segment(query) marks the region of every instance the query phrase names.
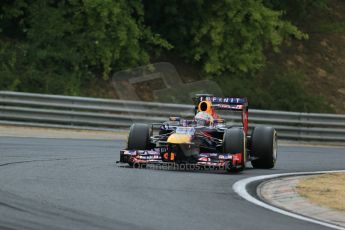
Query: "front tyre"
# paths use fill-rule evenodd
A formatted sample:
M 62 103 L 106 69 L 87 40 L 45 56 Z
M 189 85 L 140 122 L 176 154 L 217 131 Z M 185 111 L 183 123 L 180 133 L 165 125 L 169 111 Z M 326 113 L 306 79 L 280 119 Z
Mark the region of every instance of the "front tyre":
M 266 127 L 260 126 L 254 128 L 251 140 L 252 142 L 251 144 L 252 148 L 251 150 L 252 154 L 256 159 L 251 161 L 251 163 L 254 168 L 269 169 L 273 168 L 275 165 L 277 158 L 277 134 L 274 128 L 270 127 Z
M 148 125 L 146 124 L 133 124 L 130 128 L 127 144 L 127 150 L 149 150 L 151 145 L 150 144 L 150 129 Z M 134 166 L 132 162 L 128 162 L 131 167 L 138 167 L 139 165 L 135 165 Z M 141 168 L 145 167 L 147 165 L 140 165 Z
M 246 138 L 244 133 L 242 129 L 238 128 L 231 128 L 226 130 L 225 131 L 223 138 L 223 153 L 235 154 L 239 154 L 238 153 L 242 154 L 242 159 L 240 163 L 239 167 L 235 167 L 239 165 L 232 165 L 229 161 L 226 168 L 228 172 L 234 172 L 241 171 L 245 168 L 246 154 Z
M 130 150 L 148 150 L 150 146 L 150 129 L 148 125 L 147 124 L 143 124 L 137 123 L 139 124 L 133 124 L 130 128 L 129 134 L 128 136 L 127 149 Z

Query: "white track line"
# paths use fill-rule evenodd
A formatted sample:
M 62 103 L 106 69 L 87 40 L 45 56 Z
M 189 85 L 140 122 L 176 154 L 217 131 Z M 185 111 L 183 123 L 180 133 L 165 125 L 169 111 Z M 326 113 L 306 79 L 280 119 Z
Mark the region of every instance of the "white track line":
M 288 176 L 310 175 L 315 174 L 332 173 L 341 172 L 345 172 L 345 170 L 337 170 L 335 171 L 328 171 L 308 172 L 286 173 L 282 174 L 278 174 L 258 176 L 247 178 L 236 182 L 233 186 L 233 190 L 239 195 L 243 198 L 250 202 L 262 207 L 281 214 L 302 220 L 317 224 L 331 228 L 341 230 L 345 230 L 345 228 L 340 226 L 325 222 L 317 220 L 288 211 L 272 206 L 257 199 L 248 193 L 247 188 L 246 190 L 247 185 L 253 182 L 263 180 Z

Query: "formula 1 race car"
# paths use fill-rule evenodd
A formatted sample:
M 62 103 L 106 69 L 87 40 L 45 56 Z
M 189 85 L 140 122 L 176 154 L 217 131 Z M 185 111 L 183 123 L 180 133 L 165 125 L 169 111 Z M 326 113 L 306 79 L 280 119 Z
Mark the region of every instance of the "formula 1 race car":
M 170 117 L 169 121 L 157 124 L 133 124 L 130 129 L 126 149 L 120 151 L 120 163 L 127 163 L 132 167 L 145 166 L 149 164 L 162 164 L 173 163 L 178 165 L 185 164 L 191 164 L 199 167 L 207 167 L 222 168 L 229 172 L 235 172 L 242 171 L 246 166 L 246 162 L 250 162 L 254 168 L 258 168 L 269 169 L 274 167 L 277 157 L 277 134 L 274 128 L 261 126 L 254 127 L 249 136 L 248 127 L 248 103 L 246 98 L 234 98 L 230 97 L 224 98 L 217 97 L 207 94 L 198 94 L 194 99 L 195 108 L 194 109 L 195 117 L 192 119 L 185 119 L 178 117 Z M 218 110 L 232 111 L 241 115 L 241 120 L 240 124 L 226 124 L 224 120 L 215 112 Z M 152 129 L 155 127 L 159 128 L 159 134 L 153 135 Z

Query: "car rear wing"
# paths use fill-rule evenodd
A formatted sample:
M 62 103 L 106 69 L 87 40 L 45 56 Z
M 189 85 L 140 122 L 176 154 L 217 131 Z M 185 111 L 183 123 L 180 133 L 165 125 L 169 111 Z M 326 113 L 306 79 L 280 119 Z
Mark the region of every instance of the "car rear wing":
M 199 94 L 194 98 L 195 108 L 194 110 L 195 114 L 199 111 L 204 111 L 209 113 L 214 114 L 218 117 L 218 115 L 213 111 L 218 110 L 224 110 L 239 111 L 241 112 L 243 128 L 246 135 L 247 135 L 248 131 L 248 103 L 247 98 L 243 97 L 239 98 L 240 97 L 214 97 L 213 95 Z
M 213 109 L 218 110 L 235 110 L 240 111 L 247 110 L 248 106 L 248 103 L 247 98 L 243 97 L 244 98 L 232 97 L 217 97 L 209 95 L 196 95 L 195 99 L 194 97 L 194 102 L 197 109 L 199 107 L 201 102 L 210 102 Z

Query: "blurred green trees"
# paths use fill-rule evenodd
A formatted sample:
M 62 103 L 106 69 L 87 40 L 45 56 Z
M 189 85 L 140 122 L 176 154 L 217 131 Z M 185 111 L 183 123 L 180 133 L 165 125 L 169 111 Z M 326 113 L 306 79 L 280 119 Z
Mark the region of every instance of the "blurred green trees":
M 307 37 L 288 21 L 281 20 L 281 12 L 272 10 L 265 6 L 261 1 L 251 0 L 235 0 L 219 1 L 187 0 L 171 1 L 149 0 L 146 5 L 146 20 L 153 30 L 158 32 L 171 43 L 175 46 L 174 50 L 190 61 L 198 62 L 202 64 L 205 73 L 215 75 L 221 74 L 225 71 L 235 74 L 250 73 L 259 69 L 263 66 L 265 60 L 264 51 L 265 48 L 272 48 L 277 50 L 283 39 L 292 36 L 298 38 Z
M 231 0 L 217 1 L 195 0 L 133 0 L 129 1 L 123 0 L 3 0 L 0 4 L 0 89 L 60 94 L 79 95 L 91 80 L 98 79 L 108 80 L 115 71 L 148 63 L 153 59 L 158 60 L 162 53 L 172 54 L 190 63 L 194 63 L 202 69 L 203 75 L 211 77 L 220 75 L 240 77 L 253 75 L 265 65 L 265 51 L 270 50 L 277 51 L 281 43 L 288 38 L 308 38 L 297 27 L 283 17 L 283 13 L 294 7 L 299 10 L 300 14 L 304 13 L 311 2 L 322 4 L 327 0 L 305 1 L 294 1 L 290 4 L 282 0 Z
M 1 67 L 1 88 L 17 90 L 24 90 L 57 93 L 77 94 L 85 81 L 91 78 L 99 78 L 108 79 L 114 70 L 146 63 L 150 60 L 149 50 L 155 48 L 168 48 L 172 46 L 142 23 L 144 13 L 141 1 L 135 0 L 129 2 L 125 0 L 62 1 L 42 0 L 21 0 L 19 1 L 6 1 L 1 3 L 1 33 L 0 37 L 1 47 L 0 53 Z

